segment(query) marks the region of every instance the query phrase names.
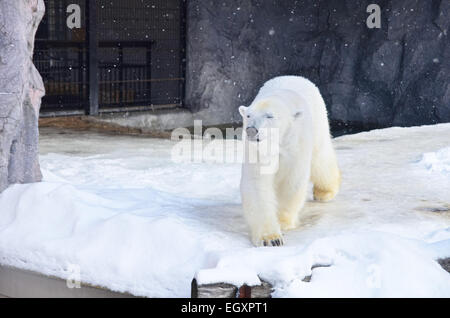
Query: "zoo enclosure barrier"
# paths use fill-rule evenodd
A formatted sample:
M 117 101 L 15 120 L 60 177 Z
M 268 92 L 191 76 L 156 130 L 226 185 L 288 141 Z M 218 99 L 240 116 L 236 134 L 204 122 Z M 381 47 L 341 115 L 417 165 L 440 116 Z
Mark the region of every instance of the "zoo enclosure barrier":
M 44 80 L 46 91 L 41 110 L 41 116 L 51 116 L 83 114 L 96 115 L 102 112 L 136 111 L 153 109 L 182 107 L 184 98 L 186 42 L 185 44 L 186 4 L 184 0 L 154 0 L 150 1 L 128 0 L 100 0 L 96 1 L 82 0 L 45 0 L 47 11 L 36 36 L 34 61 Z M 75 3 L 79 9 L 80 20 L 79 27 L 69 28 L 68 22 L 71 18 L 70 7 Z

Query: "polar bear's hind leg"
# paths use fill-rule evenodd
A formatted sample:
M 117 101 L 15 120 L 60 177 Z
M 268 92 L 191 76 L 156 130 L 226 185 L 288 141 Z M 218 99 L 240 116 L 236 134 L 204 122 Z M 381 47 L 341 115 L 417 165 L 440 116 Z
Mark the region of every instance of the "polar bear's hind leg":
M 341 182 L 341 173 L 338 166 L 336 156 L 330 140 L 326 147 L 325 147 L 313 155 L 311 175 L 311 180 L 314 185 L 314 199 L 318 201 L 327 202 L 333 199 L 337 194 L 339 190 Z

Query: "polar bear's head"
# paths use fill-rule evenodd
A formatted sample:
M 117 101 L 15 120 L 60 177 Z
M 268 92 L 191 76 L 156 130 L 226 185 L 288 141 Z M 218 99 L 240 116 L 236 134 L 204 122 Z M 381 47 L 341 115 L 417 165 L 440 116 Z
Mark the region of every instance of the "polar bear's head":
M 282 138 L 298 118 L 302 117 L 302 112 L 276 96 L 270 96 L 272 97 L 256 100 L 248 107 L 242 106 L 239 107 L 239 111 L 243 119 L 243 130 L 248 140 L 252 142 L 259 142 L 267 140 L 271 132 L 276 131 L 277 135 Z

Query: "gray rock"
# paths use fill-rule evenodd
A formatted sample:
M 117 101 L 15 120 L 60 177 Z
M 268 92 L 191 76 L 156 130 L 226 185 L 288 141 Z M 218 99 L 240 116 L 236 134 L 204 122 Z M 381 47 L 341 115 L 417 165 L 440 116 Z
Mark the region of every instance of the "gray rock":
M 187 88 L 186 105 L 199 115 L 205 113 L 220 116 L 215 120 L 223 123 L 241 121 L 237 109 L 239 105 L 248 105 L 261 85 L 270 78 L 280 75 L 301 75 L 310 79 L 318 85 L 327 103 L 333 126 L 350 125 L 365 129 L 395 125 L 406 126 L 450 122 L 450 47 L 449 32 L 450 0 L 421 1 L 417 0 L 373 0 L 271 1 L 255 0 L 249 1 L 223 0 L 219 2 L 193 0 L 188 2 Z M 367 29 L 367 6 L 372 3 L 380 4 L 382 12 L 381 29 Z
M 16 183 L 28 183 L 42 180 L 38 160 L 38 121 L 41 98 L 44 94 L 44 87 L 41 77 L 32 62 L 34 43 L 34 37 L 39 23 L 43 16 L 45 8 L 42 0 L 0 0 L 0 7 L 0 191 L 4 190 L 8 185 Z
M 442 267 L 445 270 L 450 273 L 450 258 L 445 258 L 447 259 L 439 259 L 438 262 Z

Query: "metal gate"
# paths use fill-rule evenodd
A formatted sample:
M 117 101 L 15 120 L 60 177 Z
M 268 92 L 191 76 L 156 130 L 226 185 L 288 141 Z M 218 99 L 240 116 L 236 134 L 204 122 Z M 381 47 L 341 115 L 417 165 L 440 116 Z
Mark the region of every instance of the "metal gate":
M 184 0 L 46 0 L 46 14 L 36 34 L 34 61 L 44 80 L 46 95 L 43 99 L 40 116 L 51 115 L 89 114 L 94 115 L 100 112 L 129 111 L 179 107 L 183 105 L 185 62 L 185 12 L 186 4 Z

